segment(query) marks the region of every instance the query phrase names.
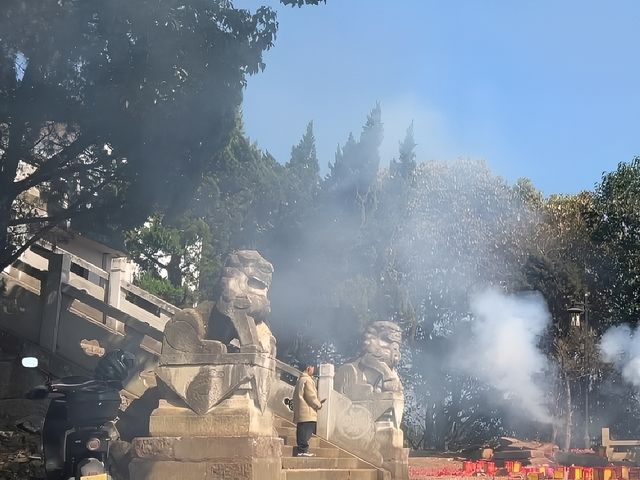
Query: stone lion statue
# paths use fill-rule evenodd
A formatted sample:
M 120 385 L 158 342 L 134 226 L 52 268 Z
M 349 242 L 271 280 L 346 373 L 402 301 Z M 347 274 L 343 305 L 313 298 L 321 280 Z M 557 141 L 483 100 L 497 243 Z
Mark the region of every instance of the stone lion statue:
M 364 334 L 362 355 L 354 361 L 341 366 L 337 371 L 334 378 L 334 388 L 351 400 L 351 404 L 337 413 L 334 436 L 339 440 L 355 446 L 362 455 L 366 455 L 374 463 L 382 466 L 391 472 L 393 478 L 408 478 L 408 450 L 403 447 L 404 437 L 400 427 L 404 409 L 404 398 L 403 387 L 396 369 L 400 360 L 401 329 L 398 325 L 387 321 L 378 321 L 369 325 Z
M 165 342 L 178 352 L 200 353 L 255 352 L 269 353 L 275 356 L 275 340 L 266 322 L 266 318 L 270 311 L 270 302 L 267 295 L 272 281 L 273 266 L 256 251 L 242 250 L 231 254 L 226 263 L 217 289 L 219 293 L 215 301 L 204 302 L 194 309 L 186 309 L 178 313 L 165 327 Z
M 371 398 L 371 394 L 385 392 L 403 392 L 403 387 L 396 370 L 400 360 L 400 354 L 401 330 L 399 326 L 391 322 L 385 321 L 378 321 L 369 325 L 364 335 L 364 354 L 353 362 L 344 365 L 337 370 L 334 382 L 335 389 L 353 400 L 363 400 Z
M 273 266 L 256 251 L 242 250 L 233 253 L 228 257 L 217 290 L 216 301 L 204 302 L 194 309 L 186 309 L 178 313 L 165 326 L 163 342 L 157 375 L 167 387 L 198 414 L 206 414 L 233 392 L 251 385 L 252 395 L 261 410 L 265 409 L 271 381 L 275 368 L 276 340 L 266 322 L 267 316 L 270 312 L 270 303 L 267 295 L 272 280 Z
M 224 268 L 219 287 L 220 294 L 209 316 L 207 324 L 207 337 L 227 342 L 232 345 L 235 339 L 237 348 L 253 345 L 257 347 L 259 351 L 272 353 L 275 357 L 275 340 L 266 322 L 267 317 L 271 311 L 268 291 L 272 282 L 273 266 L 256 251 L 248 250 L 241 250 L 230 255 Z

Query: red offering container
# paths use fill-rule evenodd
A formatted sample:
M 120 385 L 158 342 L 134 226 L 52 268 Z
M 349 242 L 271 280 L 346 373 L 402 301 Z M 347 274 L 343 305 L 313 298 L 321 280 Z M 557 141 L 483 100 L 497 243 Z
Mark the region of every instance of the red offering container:
M 573 467 L 573 466 L 569 468 L 569 480 L 582 480 L 583 467 Z
M 629 472 L 630 471 L 629 467 L 623 466 L 617 466 L 615 468 L 614 466 L 615 476 L 618 480 L 629 480 L 630 477 Z
M 466 475 L 471 475 L 475 473 L 476 471 L 476 466 L 475 462 L 471 461 L 464 461 L 463 464 L 463 473 Z
M 554 480 L 563 480 L 565 476 L 566 467 L 557 467 L 559 468 L 555 468 L 554 471 L 553 476 Z
M 513 467 L 512 473 L 520 473 L 522 470 L 522 463 L 518 461 L 513 461 L 512 469 Z

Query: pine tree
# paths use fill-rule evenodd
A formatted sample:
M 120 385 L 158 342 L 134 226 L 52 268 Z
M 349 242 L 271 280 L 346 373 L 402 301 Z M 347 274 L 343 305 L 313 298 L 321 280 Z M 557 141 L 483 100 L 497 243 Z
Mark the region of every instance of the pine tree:
M 291 156 L 290 160 L 287 164 L 287 169 L 299 183 L 302 188 L 310 188 L 312 191 L 316 189 L 320 181 L 319 172 L 319 167 L 313 130 L 313 121 L 308 123 L 306 131 L 299 143 L 292 147 Z
M 408 127 L 405 138 L 399 145 L 399 160 L 392 159 L 390 166 L 390 176 L 395 177 L 400 176 L 401 178 L 408 179 L 414 174 L 417 165 L 415 160 L 416 156 L 415 151 L 416 144 L 414 138 L 414 134 L 413 121 L 409 127 Z
M 381 120 L 381 109 L 378 103 L 368 116 L 359 139 L 356 143 L 354 136 L 350 134 L 347 141 L 343 147 L 337 151 L 335 161 L 330 167 L 330 173 L 325 182 L 325 189 L 346 207 L 353 205 L 354 201 L 361 201 L 367 195 L 377 178 L 380 161 L 379 148 L 382 142 L 383 134 L 383 126 Z
M 300 229 L 305 217 L 309 213 L 318 192 L 321 179 L 319 173 L 319 167 L 313 130 L 313 122 L 309 122 L 305 132 L 298 144 L 292 147 L 290 160 L 285 167 L 283 178 L 284 186 L 284 193 L 283 204 L 280 209 L 272 233 L 271 244 L 276 245 L 289 246 L 299 240 L 301 233 Z M 279 254 L 276 248 L 275 255 Z M 286 257 L 281 260 L 286 261 Z

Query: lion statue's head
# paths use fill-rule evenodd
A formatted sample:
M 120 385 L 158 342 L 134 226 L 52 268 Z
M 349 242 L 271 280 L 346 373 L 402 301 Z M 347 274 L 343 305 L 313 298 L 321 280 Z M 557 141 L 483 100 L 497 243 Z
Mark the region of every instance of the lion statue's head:
M 392 369 L 396 368 L 400 360 L 400 344 L 402 336 L 400 327 L 394 323 L 386 321 L 378 321 L 371 324 L 367 329 L 364 336 L 364 348 L 365 352 L 370 354 L 386 364 Z

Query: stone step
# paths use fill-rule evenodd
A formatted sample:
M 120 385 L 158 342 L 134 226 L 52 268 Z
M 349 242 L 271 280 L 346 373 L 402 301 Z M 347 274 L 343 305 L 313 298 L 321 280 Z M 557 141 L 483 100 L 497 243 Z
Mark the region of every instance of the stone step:
M 295 424 L 294 424 L 290 421 L 282 417 L 276 415 L 275 417 L 274 415 L 274 425 L 277 428 L 281 427 L 279 426 L 291 427 L 295 428 Z
M 356 458 L 330 458 L 317 456 L 315 457 L 282 457 L 282 468 L 287 469 L 352 469 L 365 468 L 368 466 L 365 463 Z
M 297 445 L 296 436 L 296 427 L 284 426 L 286 427 L 277 427 L 278 436 L 285 439 L 285 444 L 292 445 Z M 311 439 L 314 443 L 310 443 L 310 445 L 322 447 L 331 447 L 331 445 L 325 440 L 315 435 L 313 435 Z M 286 443 L 287 441 L 292 443 Z
M 308 450 L 313 453 L 320 458 L 355 458 L 350 454 L 339 449 L 335 448 L 320 448 L 312 447 Z M 287 457 L 294 457 L 297 449 L 295 446 L 283 446 L 282 451 L 282 455 L 283 459 Z
M 315 447 L 329 448 L 333 447 L 324 440 L 314 436 L 309 439 L 309 447 Z M 297 440 L 295 435 L 290 435 L 282 436 L 284 435 L 279 435 L 280 438 L 283 438 L 286 446 L 297 446 Z
M 283 478 L 287 480 L 378 480 L 378 475 L 376 469 L 290 469 L 282 471 L 284 472 Z
M 284 425 L 282 426 L 276 426 L 276 428 L 280 436 L 287 435 L 296 435 L 296 426 Z

